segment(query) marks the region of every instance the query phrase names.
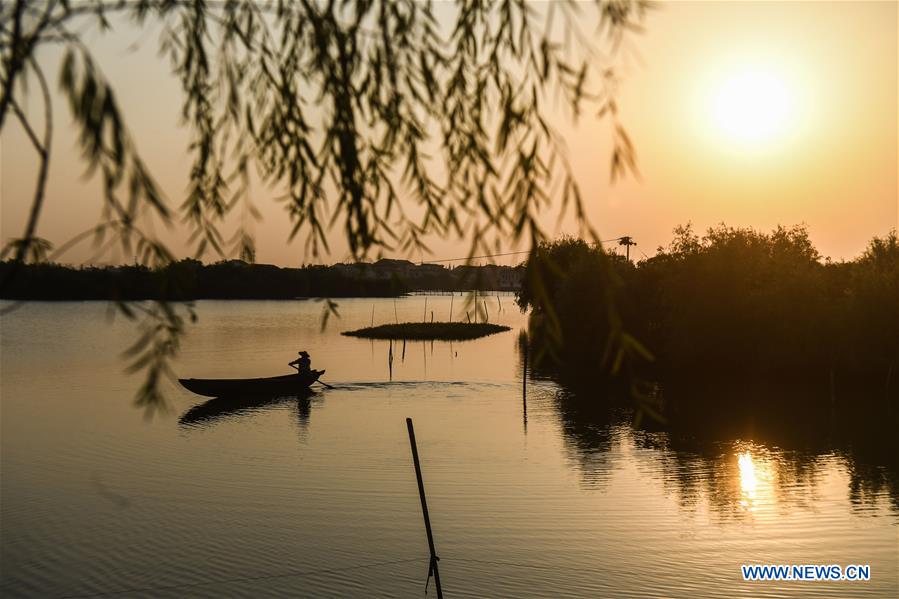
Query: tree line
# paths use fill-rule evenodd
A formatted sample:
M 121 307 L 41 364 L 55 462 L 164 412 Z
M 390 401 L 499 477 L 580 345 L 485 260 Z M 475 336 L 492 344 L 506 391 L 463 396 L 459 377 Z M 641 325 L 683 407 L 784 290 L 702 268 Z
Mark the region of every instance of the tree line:
M 329 266 L 312 265 L 299 268 L 284 268 L 235 260 L 206 264 L 194 259 L 185 259 L 160 268 L 150 268 L 140 264 L 102 267 L 88 266 L 76 267 L 47 262 L 20 264 L 9 261 L 0 262 L 0 278 L 14 269 L 19 270 L 0 293 L 2 299 L 56 301 L 79 300 L 109 300 L 122 301 L 155 300 L 180 301 L 202 299 L 292 299 L 302 297 L 392 297 L 415 291 L 502 290 L 519 277 L 521 269 L 495 265 L 458 267 L 454 269 L 433 266 L 419 267 L 407 261 L 385 260 L 372 264 L 361 263 Z
M 895 231 L 870 241 L 864 253 L 854 260 L 836 262 L 823 258 L 812 244 L 804 227 L 780 227 L 769 233 L 720 225 L 699 236 L 688 226 L 676 228 L 673 241 L 654 256 L 634 264 L 582 240 L 567 238 L 541 245 L 528 261 L 525 279 L 517 300 L 523 310 L 531 307 L 530 340 L 540 370 L 575 381 L 626 383 L 632 392 L 653 395 L 657 409 L 673 409 L 657 396 L 662 388 L 668 398 L 677 397 L 677 409 L 739 403 L 784 403 L 808 405 L 799 399 L 837 404 L 849 395 L 884 406 L 895 416 L 899 401 L 899 240 Z

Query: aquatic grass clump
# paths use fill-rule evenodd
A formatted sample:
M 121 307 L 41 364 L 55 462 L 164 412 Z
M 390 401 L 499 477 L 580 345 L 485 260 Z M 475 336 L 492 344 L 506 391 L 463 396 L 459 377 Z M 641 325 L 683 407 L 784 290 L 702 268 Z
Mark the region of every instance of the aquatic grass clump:
M 489 323 L 433 322 L 406 322 L 408 323 L 387 324 L 342 332 L 341 335 L 374 339 L 397 340 L 443 340 L 448 341 L 471 340 L 510 330 L 510 327 Z

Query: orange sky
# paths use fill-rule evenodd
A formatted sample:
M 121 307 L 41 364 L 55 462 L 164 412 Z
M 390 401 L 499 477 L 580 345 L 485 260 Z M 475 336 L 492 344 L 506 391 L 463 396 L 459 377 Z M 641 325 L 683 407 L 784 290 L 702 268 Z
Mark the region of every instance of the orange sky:
M 674 226 L 691 220 L 699 231 L 718 222 L 766 229 L 805 222 L 820 252 L 838 259 L 856 256 L 873 235 L 883 235 L 897 224 L 897 2 L 728 2 L 669 2 L 651 14 L 636 48 L 639 54 L 620 58 L 625 80 L 621 92 L 622 115 L 638 151 L 641 179 L 609 184 L 609 134 L 606 124 L 587 118 L 574 125 L 559 115 L 557 123 L 566 135 L 575 171 L 587 201 L 591 220 L 605 238 L 631 234 L 638 243 L 636 255 L 652 254 L 658 244 L 667 244 Z M 90 35 L 90 44 L 104 71 L 114 83 L 137 144 L 174 207 L 181 203 L 187 180 L 186 134 L 178 126 L 179 89 L 155 51 L 158 31 L 129 29 L 107 36 Z M 56 102 L 54 148 L 46 206 L 37 234 L 59 244 L 96 223 L 99 216 L 98 182 L 84 180 L 66 106 Z M 4 241 L 22 233 L 38 162 L 22 131 L 9 118 L 0 146 L 0 235 Z M 309 261 L 301 242 L 287 243 L 290 225 L 271 191 L 256 188 L 254 197 L 265 218 L 255 226 L 258 262 L 291 265 Z M 432 259 L 465 256 L 467 245 L 436 239 Z M 344 261 L 348 253 L 338 224 L 331 235 L 332 253 L 321 262 Z M 76 263 L 92 257 L 88 246 L 73 249 L 62 261 Z M 178 229 L 165 237 L 183 254 L 186 235 Z M 56 58 L 51 50 L 39 56 L 55 78 Z M 28 112 L 37 114 L 40 107 L 36 93 L 29 98 Z M 546 228 L 555 232 L 555 215 L 546 215 Z M 575 232 L 574 223 L 564 220 L 560 232 Z M 130 257 L 107 256 L 108 261 L 130 261 Z

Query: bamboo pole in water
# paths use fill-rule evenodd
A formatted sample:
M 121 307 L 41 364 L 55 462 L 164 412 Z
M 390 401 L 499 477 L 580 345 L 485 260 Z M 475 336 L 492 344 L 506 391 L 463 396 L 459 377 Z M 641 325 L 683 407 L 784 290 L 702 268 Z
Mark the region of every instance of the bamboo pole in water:
M 439 560 L 436 552 L 425 493 L 419 458 L 412 419 L 406 418 L 407 427 L 416 475 L 422 510 L 430 554 L 430 558 L 428 576 L 428 581 L 433 574 L 435 582 L 437 598 L 442 599 L 442 589 L 439 574 L 438 564 Z
M 527 402 L 526 398 L 527 388 L 528 364 L 528 340 L 525 336 L 523 346 L 523 358 L 522 381 L 523 407 L 523 412 L 524 426 L 527 427 Z

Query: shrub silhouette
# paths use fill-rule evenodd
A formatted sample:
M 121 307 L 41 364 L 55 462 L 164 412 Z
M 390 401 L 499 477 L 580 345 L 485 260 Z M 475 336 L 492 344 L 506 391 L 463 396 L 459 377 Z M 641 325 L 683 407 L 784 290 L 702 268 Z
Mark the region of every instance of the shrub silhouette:
M 699 237 L 689 225 L 676 228 L 673 241 L 654 256 L 633 265 L 579 239 L 567 238 L 543 245 L 528 262 L 527 273 L 541 272 L 544 288 L 535 290 L 532 276 L 527 276 L 518 300 L 521 308 L 534 308 L 530 335 L 545 368 L 589 380 L 621 374 L 659 381 L 667 391 L 689 388 L 691 398 L 704 395 L 699 389 L 756 388 L 767 386 L 802 389 L 811 393 L 796 393 L 796 397 L 833 397 L 837 390 L 867 388 L 866 401 L 883 401 L 895 409 L 899 360 L 899 242 L 895 231 L 871 241 L 863 256 L 847 263 L 823 260 L 802 226 L 780 227 L 769 233 L 721 225 Z M 618 371 L 610 368 L 606 349 L 617 325 L 610 317 L 609 304 L 617 303 L 621 328 L 645 346 L 654 358 L 651 362 L 632 353 Z M 603 268 L 615 270 L 611 279 L 597 275 Z

